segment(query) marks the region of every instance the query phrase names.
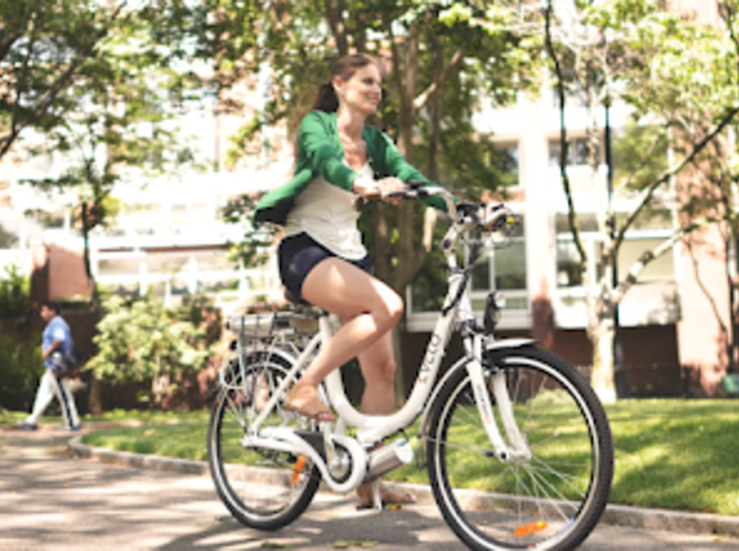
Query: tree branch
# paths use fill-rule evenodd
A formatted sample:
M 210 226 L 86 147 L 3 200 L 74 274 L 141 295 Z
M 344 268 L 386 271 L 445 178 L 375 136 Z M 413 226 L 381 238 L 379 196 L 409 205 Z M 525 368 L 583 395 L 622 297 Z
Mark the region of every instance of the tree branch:
M 337 0 L 335 5 L 333 0 L 326 0 L 325 7 L 326 18 L 336 41 L 340 56 L 348 55 L 348 42 L 345 23 L 343 17 L 343 1 Z
M 579 223 L 574 206 L 570 181 L 566 170 L 568 154 L 567 128 L 564 117 L 566 101 L 563 70 L 554 46 L 552 36 L 552 0 L 548 0 L 547 7 L 545 13 L 546 17 L 545 34 L 547 50 L 554 64 L 557 77 L 557 89 L 560 106 L 560 174 L 566 197 L 568 208 L 568 220 L 575 244 L 581 259 L 581 265 L 584 271 L 588 261 L 587 254 L 584 248 L 580 234 Z
M 626 221 L 619 231 L 614 243 L 614 249 L 616 251 L 625 238 L 626 233 L 639 215 L 649 203 L 657 189 L 667 182 L 674 176 L 683 170 L 684 167 L 691 163 L 694 158 L 732 121 L 739 111 L 739 107 L 733 107 L 726 112 L 721 121 L 712 132 L 706 135 L 680 163 L 664 172 L 660 177 L 647 188 L 638 207 L 631 213 Z
M 13 113 L 11 117 L 11 127 L 14 131 L 17 127 L 21 103 L 21 91 L 26 89 L 26 80 L 28 76 L 28 69 L 30 60 L 33 54 L 36 41 L 36 37 L 38 30 L 38 23 L 40 16 L 39 11 L 34 12 L 31 22 L 31 30 L 26 53 L 23 60 L 19 79 L 15 87 L 16 94 L 14 100 L 13 109 Z
M 392 28 L 392 22 L 388 19 L 387 14 L 383 11 L 382 15 L 383 25 L 389 37 L 390 47 L 392 58 L 392 74 L 399 97 L 401 105 L 401 111 L 404 111 L 410 102 L 406 92 L 401 71 L 400 62 L 401 57 Z
M 720 313 L 715 299 L 703 282 L 700 275 L 699 264 L 698 260 L 696 258 L 692 248 L 690 245 L 686 245 L 690 257 L 694 272 L 696 282 L 701 291 L 709 302 L 714 315 L 724 334 L 729 336 L 729 332 Z M 728 351 L 728 342 L 724 343 Z
M 110 25 L 117 19 L 128 0 L 123 0 L 113 12 L 99 31 L 95 34 L 90 42 L 60 75 L 51 87 L 35 104 L 25 119 L 20 123 L 13 121 L 10 131 L 0 136 L 0 159 L 6 154 L 22 130 L 36 122 L 52 105 L 61 91 L 67 84 L 81 65 L 87 60 L 95 55 L 95 48 L 108 33 Z
M 463 48 L 459 48 L 453 55 L 449 64 L 444 71 L 440 79 L 431 83 L 413 102 L 413 106 L 416 111 L 420 110 L 427 105 L 429 101 L 442 91 L 447 83 L 459 69 L 464 60 Z
M 10 33 L 6 36 L 4 36 L 4 29 L 0 35 L 0 61 L 2 61 L 8 54 L 17 40 L 22 36 L 22 33 L 17 32 L 12 34 Z
M 637 281 L 638 277 L 649 264 L 673 248 L 676 243 L 692 232 L 706 227 L 717 220 L 707 218 L 691 224 L 675 232 L 671 237 L 654 249 L 643 253 L 633 265 L 622 282 L 617 286 L 612 295 L 612 301 L 615 305 L 622 300 L 625 294 Z

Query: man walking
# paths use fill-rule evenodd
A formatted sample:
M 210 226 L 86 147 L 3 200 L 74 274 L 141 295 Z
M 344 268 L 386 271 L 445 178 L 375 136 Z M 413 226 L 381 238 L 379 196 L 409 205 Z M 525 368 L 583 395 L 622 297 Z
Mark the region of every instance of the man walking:
M 63 364 L 62 355 L 72 347 L 71 333 L 68 324 L 59 314 L 59 307 L 57 303 L 50 301 L 46 301 L 41 306 L 40 315 L 47 324 L 44 330 L 42 338 L 42 353 L 46 369 L 40 381 L 35 400 L 32 413 L 23 421 L 18 422 L 19 427 L 29 430 L 36 430 L 38 421 L 55 396 L 59 400 L 65 425 L 65 431 L 78 431 L 81 427 L 75 403 L 68 379 L 59 376 L 54 372 Z

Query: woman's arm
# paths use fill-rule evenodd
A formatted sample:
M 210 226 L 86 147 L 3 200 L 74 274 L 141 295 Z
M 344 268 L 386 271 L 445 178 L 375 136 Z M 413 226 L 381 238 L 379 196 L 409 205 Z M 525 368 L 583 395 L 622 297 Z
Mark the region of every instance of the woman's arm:
M 308 114 L 301 123 L 298 140 L 299 155 L 307 164 L 314 174 L 319 174 L 330 183 L 348 191 L 352 191 L 352 183 L 358 174 L 344 163 L 341 156 L 337 150 L 337 137 L 334 130 L 330 126 L 330 120 L 327 115 L 314 111 Z

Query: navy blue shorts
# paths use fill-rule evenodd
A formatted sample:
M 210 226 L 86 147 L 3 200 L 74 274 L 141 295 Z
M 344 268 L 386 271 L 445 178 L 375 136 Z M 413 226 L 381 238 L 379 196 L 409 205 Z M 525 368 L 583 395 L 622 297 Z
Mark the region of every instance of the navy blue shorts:
M 304 280 L 312 269 L 323 260 L 329 258 L 340 258 L 370 273 L 371 256 L 369 255 L 360 260 L 348 260 L 338 256 L 311 238 L 306 232 L 298 234 L 284 238 L 279 245 L 278 254 L 278 261 L 281 280 L 294 300 L 302 300 L 301 292 Z

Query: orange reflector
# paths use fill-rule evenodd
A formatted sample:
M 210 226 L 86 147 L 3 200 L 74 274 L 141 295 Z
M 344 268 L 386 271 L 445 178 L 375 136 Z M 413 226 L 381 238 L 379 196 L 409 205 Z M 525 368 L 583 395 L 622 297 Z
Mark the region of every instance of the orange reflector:
M 540 531 L 544 529 L 548 526 L 547 522 L 543 521 L 537 521 L 519 527 L 514 530 L 513 534 L 517 537 L 521 537 L 530 535 Z
M 297 481 L 305 463 L 306 458 L 306 454 L 301 454 L 298 458 L 295 464 L 291 480 L 291 485 L 296 485 Z

